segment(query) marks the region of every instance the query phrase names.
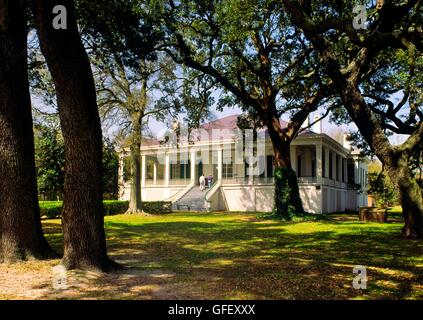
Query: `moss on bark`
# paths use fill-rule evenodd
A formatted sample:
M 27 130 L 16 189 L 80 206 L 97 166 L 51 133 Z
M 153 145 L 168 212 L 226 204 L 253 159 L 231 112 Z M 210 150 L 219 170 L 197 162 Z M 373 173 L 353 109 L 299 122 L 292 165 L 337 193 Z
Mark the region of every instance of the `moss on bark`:
M 275 183 L 274 214 L 281 218 L 287 220 L 291 220 L 296 215 L 304 212 L 299 192 L 298 184 L 296 175 L 294 171 L 290 168 L 282 167 L 276 167 L 274 173 Z

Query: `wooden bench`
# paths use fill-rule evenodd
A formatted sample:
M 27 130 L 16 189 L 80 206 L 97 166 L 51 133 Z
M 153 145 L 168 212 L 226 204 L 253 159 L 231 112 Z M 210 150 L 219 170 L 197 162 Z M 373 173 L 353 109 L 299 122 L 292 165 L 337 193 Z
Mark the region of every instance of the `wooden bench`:
M 375 222 L 386 223 L 387 221 L 387 214 L 388 208 L 382 207 L 360 207 L 359 212 L 359 219 L 360 221 L 371 222 Z

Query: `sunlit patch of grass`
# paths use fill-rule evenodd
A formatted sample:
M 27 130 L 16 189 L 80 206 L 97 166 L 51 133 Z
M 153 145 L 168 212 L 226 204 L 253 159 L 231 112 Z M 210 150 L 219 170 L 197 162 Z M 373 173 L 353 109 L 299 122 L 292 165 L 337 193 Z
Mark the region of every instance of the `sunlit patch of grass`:
M 399 205 L 392 207 L 388 209 L 388 212 L 391 213 L 395 213 L 402 214 L 402 207 Z

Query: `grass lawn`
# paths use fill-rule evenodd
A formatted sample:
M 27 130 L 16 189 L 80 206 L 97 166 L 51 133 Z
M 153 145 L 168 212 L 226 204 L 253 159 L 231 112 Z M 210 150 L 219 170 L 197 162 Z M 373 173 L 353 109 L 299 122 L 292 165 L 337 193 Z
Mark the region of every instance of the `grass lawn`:
M 306 222 L 286 222 L 258 219 L 256 214 L 234 213 L 175 213 L 169 215 L 148 217 L 123 215 L 107 217 L 105 223 L 110 256 L 129 268 L 120 272 L 108 275 L 77 271 L 68 272 L 67 284 L 70 289 L 59 291 L 52 289 L 53 274 L 51 269 L 59 260 L 23 263 L 13 266 L 0 266 L 0 298 L 48 299 L 52 298 L 137 299 L 385 299 L 423 299 L 423 242 L 403 239 L 399 236 L 402 225 L 395 215 L 389 223 L 383 224 L 359 222 L 356 216 L 351 214 L 332 215 L 330 220 Z M 62 238 L 59 220 L 46 220 L 44 226 L 48 241 L 60 252 Z M 365 291 L 352 289 L 353 269 L 355 265 L 367 266 L 368 287 Z

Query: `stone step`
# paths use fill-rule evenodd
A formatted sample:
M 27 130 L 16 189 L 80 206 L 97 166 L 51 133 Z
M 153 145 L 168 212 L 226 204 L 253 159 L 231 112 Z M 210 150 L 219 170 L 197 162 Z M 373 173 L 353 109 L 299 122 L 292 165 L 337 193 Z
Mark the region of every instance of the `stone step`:
M 206 210 L 205 205 L 205 195 L 208 189 L 201 191 L 198 186 L 195 186 L 188 192 L 177 201 L 173 204 L 173 210 L 177 210 L 200 211 L 204 211 Z

